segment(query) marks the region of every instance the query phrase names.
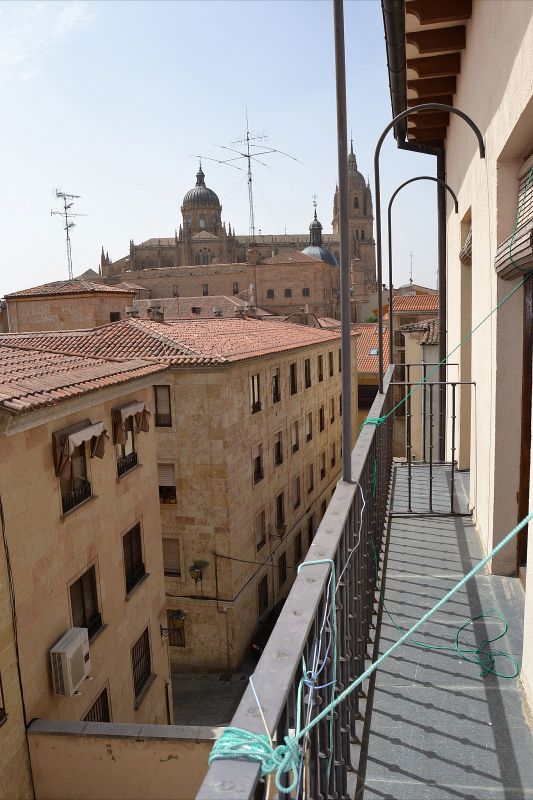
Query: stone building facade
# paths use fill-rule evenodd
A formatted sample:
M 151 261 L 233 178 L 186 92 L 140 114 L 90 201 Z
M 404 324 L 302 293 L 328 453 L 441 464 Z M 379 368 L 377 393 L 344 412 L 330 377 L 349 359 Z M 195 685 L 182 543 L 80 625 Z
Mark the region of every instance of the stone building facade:
M 205 185 L 205 175 L 200 164 L 196 179 L 196 185 L 186 193 L 181 208 L 182 219 L 173 237 L 156 237 L 137 244 L 130 240 L 130 253 L 114 262 L 102 252 L 100 271 L 103 277 L 115 281 L 132 279 L 132 272 L 136 282 L 143 286 L 149 272 L 165 270 L 171 272 L 180 267 L 207 267 L 215 265 L 233 265 L 248 262 L 262 264 L 277 256 L 287 256 L 295 251 L 303 251 L 313 242 L 309 234 L 261 234 L 252 236 L 238 236 L 233 228 L 222 221 L 222 206 L 216 193 Z M 350 248 L 351 281 L 356 295 L 362 297 L 375 290 L 375 243 L 373 237 L 373 213 L 371 189 L 358 169 L 352 143 L 348 157 Z M 334 193 L 333 210 L 333 233 L 321 235 L 323 247 L 339 262 L 340 256 L 338 189 Z
M 16 616 L 17 654 L 27 722 L 33 718 L 150 723 L 168 723 L 171 711 L 168 648 L 159 626 L 166 621 L 155 448 L 155 432 L 147 413 L 153 410 L 152 385 L 165 367 L 142 359 L 113 360 L 17 346 L 11 334 L 0 336 L 1 387 L 0 434 L 2 520 L 4 526 L 0 569 L 12 587 L 11 612 Z M 87 628 L 89 637 L 90 680 L 83 680 L 76 694 L 57 694 L 52 675 L 50 650 L 72 628 Z M 0 638 L 0 666 L 7 722 L 0 730 L 20 722 L 20 700 L 12 637 Z M 14 734 L 8 748 L 0 747 L 0 766 L 15 750 L 17 738 Z M 0 593 L 2 604 L 8 592 Z
M 36 348 L 51 347 L 67 352 L 96 353 L 111 358 L 131 358 L 133 354 L 163 361 L 170 369 L 154 381 L 155 428 L 171 661 L 177 671 L 232 671 L 242 662 L 258 624 L 288 592 L 298 563 L 304 558 L 339 478 L 341 463 L 341 400 L 340 337 L 338 331 L 261 320 L 214 318 L 160 323 L 148 320 L 130 319 L 90 331 L 28 334 L 10 338 L 19 344 Z M 353 386 L 352 413 L 355 420 L 357 389 Z M 352 349 L 353 377 L 356 373 L 355 340 Z

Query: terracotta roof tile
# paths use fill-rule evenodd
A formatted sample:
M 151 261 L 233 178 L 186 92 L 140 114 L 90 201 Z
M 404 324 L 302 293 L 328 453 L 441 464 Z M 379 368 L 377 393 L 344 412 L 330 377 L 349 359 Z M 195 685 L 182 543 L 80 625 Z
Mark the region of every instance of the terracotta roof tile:
M 393 297 L 393 313 L 406 312 L 438 312 L 439 308 L 439 297 L 436 293 L 432 295 L 407 295 L 403 296 L 397 295 Z
M 162 360 L 177 365 L 205 365 L 232 362 L 289 350 L 326 341 L 339 339 L 339 332 L 291 324 L 252 319 L 222 318 L 177 320 L 161 323 L 149 320 L 131 318 L 97 328 L 73 331 L 57 331 L 0 335 L 0 346 L 3 342 L 62 353 L 74 353 L 78 355 L 90 355 L 106 358 L 146 358 Z
M 6 295 L 6 299 L 22 297 L 33 297 L 74 294 L 97 293 L 107 293 L 132 294 L 131 290 L 126 290 L 113 286 L 109 286 L 101 283 L 80 278 L 76 278 L 72 280 L 58 281 L 22 290 Z
M 356 323 L 352 325 L 352 329 L 359 334 L 357 346 L 357 365 L 358 373 L 368 373 L 377 374 L 379 370 L 378 347 L 378 327 L 376 323 Z M 390 362 L 389 349 L 389 339 L 387 330 L 384 330 L 383 342 L 384 369 L 388 368 Z
M 147 360 L 135 359 L 120 361 L 80 355 L 68 355 L 48 351 L 42 348 L 36 349 L 19 346 L 13 343 L 6 345 L 2 338 L 0 345 L 0 407 L 11 413 L 19 414 L 31 411 L 44 406 L 52 406 L 75 397 L 164 371 L 165 365 Z

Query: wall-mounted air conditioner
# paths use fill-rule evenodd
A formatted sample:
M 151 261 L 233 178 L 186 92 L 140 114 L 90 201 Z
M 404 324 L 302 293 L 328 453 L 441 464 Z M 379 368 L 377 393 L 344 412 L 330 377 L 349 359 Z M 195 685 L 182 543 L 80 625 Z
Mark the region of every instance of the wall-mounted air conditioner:
M 50 651 L 52 674 L 54 691 L 56 695 L 70 696 L 74 695 L 90 672 L 91 667 L 88 634 L 87 628 L 71 627 Z

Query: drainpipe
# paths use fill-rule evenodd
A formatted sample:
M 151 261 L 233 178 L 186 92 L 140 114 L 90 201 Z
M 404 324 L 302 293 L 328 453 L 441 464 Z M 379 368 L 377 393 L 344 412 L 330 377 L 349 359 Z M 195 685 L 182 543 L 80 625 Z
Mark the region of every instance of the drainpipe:
M 439 300 L 439 362 L 445 359 L 447 351 L 447 291 L 446 246 L 446 192 L 444 186 L 439 183 L 437 189 L 438 237 L 438 278 Z M 444 463 L 446 454 L 445 439 L 446 403 L 446 363 L 441 363 L 439 370 L 439 460 Z M 437 178 L 442 181 L 446 181 L 445 156 L 445 151 L 442 147 L 437 154 Z

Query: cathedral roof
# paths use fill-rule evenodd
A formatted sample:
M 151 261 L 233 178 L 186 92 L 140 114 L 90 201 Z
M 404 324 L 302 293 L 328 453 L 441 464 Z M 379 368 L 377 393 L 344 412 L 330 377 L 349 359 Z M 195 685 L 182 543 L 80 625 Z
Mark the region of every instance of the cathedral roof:
M 301 253 L 316 258 L 329 264 L 335 267 L 339 266 L 335 257 L 328 248 L 322 244 L 320 245 L 309 244 Z
M 114 293 L 127 294 L 128 291 L 120 288 L 79 278 L 70 280 L 58 281 L 22 290 L 6 295 L 6 299 L 24 297 L 36 297 L 75 294 L 98 293 Z
M 196 186 L 187 192 L 183 199 L 183 206 L 189 205 L 196 206 L 215 205 L 220 206 L 220 202 L 218 197 L 214 191 L 205 186 L 205 176 L 200 164 L 199 170 L 196 176 Z
M 194 234 L 191 238 L 194 240 L 216 240 L 219 238 L 214 234 L 204 230 Z

